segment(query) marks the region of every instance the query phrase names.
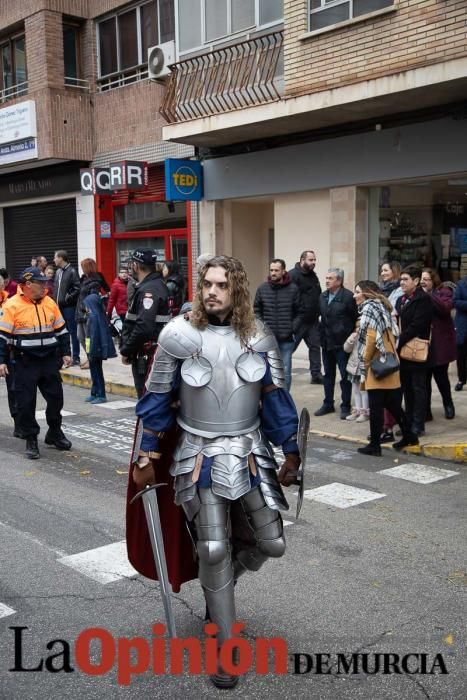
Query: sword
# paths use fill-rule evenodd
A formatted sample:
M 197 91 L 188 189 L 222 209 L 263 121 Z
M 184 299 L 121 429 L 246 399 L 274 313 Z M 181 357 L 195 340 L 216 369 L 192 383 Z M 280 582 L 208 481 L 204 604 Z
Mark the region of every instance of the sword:
M 175 624 L 171 602 L 169 581 L 161 526 L 156 489 L 161 486 L 165 486 L 168 484 L 154 484 L 137 493 L 130 501 L 131 504 L 141 497 L 143 502 L 151 544 L 158 578 L 160 586 L 161 593 L 168 630 L 170 637 L 175 638 L 176 634 Z
M 302 506 L 305 487 L 305 469 L 306 463 L 307 443 L 310 426 L 310 416 L 307 408 L 303 408 L 301 412 L 299 422 L 297 434 L 297 440 L 301 462 L 301 466 L 297 475 L 297 482 L 299 486 L 296 511 L 296 519 L 298 519 Z

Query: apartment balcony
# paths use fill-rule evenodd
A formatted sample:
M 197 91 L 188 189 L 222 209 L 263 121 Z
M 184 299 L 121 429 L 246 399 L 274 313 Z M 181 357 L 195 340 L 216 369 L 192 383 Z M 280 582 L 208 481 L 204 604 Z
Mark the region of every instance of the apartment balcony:
M 6 88 L 0 91 L 0 104 L 4 103 L 12 99 L 26 95 L 28 90 L 28 81 L 24 81 Z
M 283 89 L 283 51 L 283 31 L 278 31 L 219 48 L 210 53 L 185 59 L 171 66 L 171 72 L 160 112 L 167 122 L 172 124 L 229 112 L 280 100 Z

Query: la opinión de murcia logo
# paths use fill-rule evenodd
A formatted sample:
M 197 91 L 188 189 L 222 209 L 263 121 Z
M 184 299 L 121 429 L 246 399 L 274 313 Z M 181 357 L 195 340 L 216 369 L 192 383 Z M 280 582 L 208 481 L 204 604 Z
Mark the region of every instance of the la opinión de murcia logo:
M 105 628 L 96 627 L 83 630 L 72 643 L 58 637 L 44 644 L 48 653 L 33 659 L 27 650 L 31 632 L 27 626 L 11 626 L 14 649 L 14 663 L 7 671 L 14 673 L 58 672 L 71 673 L 77 670 L 89 676 L 102 676 L 115 671 L 118 685 L 129 686 L 133 676 L 145 674 L 160 675 L 215 675 L 219 663 L 228 674 L 243 675 L 250 671 L 260 675 L 273 674 L 314 675 L 374 675 L 378 674 L 441 675 L 449 674 L 442 654 L 412 653 L 401 655 L 394 653 L 289 653 L 287 642 L 281 637 L 247 639 L 239 636 L 246 626 L 242 622 L 232 625 L 232 637 L 218 645 L 216 623 L 204 624 L 205 638 L 166 638 L 166 625 L 156 622 L 152 627 L 152 637 L 115 637 Z

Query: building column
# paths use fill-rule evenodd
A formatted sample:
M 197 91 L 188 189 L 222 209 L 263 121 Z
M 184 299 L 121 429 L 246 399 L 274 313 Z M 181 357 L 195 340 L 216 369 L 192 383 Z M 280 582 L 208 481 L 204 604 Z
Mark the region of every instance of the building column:
M 344 283 L 348 289 L 353 290 L 356 281 L 367 277 L 368 237 L 368 191 L 364 188 L 350 187 L 330 188 L 330 266 L 342 268 L 345 274 Z

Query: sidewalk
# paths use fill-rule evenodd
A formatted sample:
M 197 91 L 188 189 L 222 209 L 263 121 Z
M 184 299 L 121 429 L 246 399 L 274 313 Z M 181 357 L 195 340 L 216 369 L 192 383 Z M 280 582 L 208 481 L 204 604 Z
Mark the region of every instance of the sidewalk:
M 293 356 L 293 368 L 292 395 L 299 411 L 306 405 L 311 415 L 311 435 L 334 438 L 366 445 L 369 432 L 369 422 L 359 424 L 340 420 L 339 409 L 340 388 L 337 381 L 335 395 L 337 408 L 336 413 L 317 418 L 312 414 L 322 404 L 323 394 L 323 387 L 319 385 L 310 385 L 309 380 L 307 349 L 303 342 Z M 426 434 L 420 441 L 420 446 L 406 449 L 413 454 L 419 454 L 429 457 L 467 463 L 467 387 L 461 392 L 453 392 L 453 398 L 456 410 L 456 417 L 452 420 L 446 420 L 440 395 L 434 384 L 432 399 L 432 411 L 434 420 L 426 425 Z M 133 382 L 131 367 L 123 365 L 119 357 L 104 362 L 104 372 L 107 392 L 132 397 L 137 397 Z M 62 371 L 62 378 L 65 383 L 83 387 L 90 387 L 91 383 L 89 370 L 81 370 L 78 366 Z M 451 386 L 454 387 L 457 380 L 454 363 L 451 363 Z M 382 447 L 391 448 L 390 444 Z

